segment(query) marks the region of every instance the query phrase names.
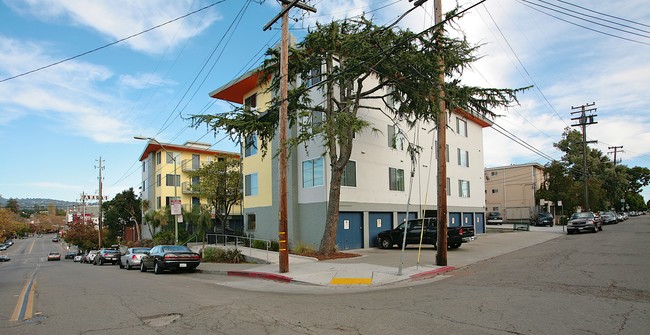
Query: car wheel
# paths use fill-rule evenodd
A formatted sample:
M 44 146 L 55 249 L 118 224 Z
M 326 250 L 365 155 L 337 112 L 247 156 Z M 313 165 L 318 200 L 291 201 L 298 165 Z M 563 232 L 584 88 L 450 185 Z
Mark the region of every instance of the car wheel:
M 144 263 L 142 262 L 141 261 L 140 267 L 140 271 L 142 272 L 146 272 L 147 270 L 147 269 Z
M 123 265 L 121 261 L 119 263 L 119 267 L 120 269 L 124 269 L 125 266 Z
M 103 259 L 100 259 L 99 264 L 101 266 L 105 265 L 104 264 L 104 263 Z
M 390 238 L 386 237 L 380 239 L 380 247 L 383 249 L 387 249 L 392 247 L 393 245 L 393 244 Z
M 127 261 L 126 268 L 127 270 L 131 270 L 133 268 L 131 264 Z
M 155 262 L 154 265 L 154 273 L 157 274 L 161 274 L 162 272 L 162 268 L 160 267 L 158 262 Z
M 455 249 L 459 248 L 462 244 L 463 243 L 454 243 L 450 245 L 449 244 L 449 249 Z

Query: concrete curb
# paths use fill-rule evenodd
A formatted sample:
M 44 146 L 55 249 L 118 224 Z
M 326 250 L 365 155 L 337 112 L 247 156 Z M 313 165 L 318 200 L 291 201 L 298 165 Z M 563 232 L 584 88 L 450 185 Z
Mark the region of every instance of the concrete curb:
M 293 278 L 282 275 L 270 273 L 263 272 L 249 271 L 227 271 L 227 276 L 237 276 L 242 277 L 257 278 L 276 281 L 281 282 L 289 283 L 294 281 Z
M 424 272 L 411 275 L 410 278 L 412 280 L 419 280 L 433 277 L 456 269 L 456 267 L 452 266 L 445 266 L 440 268 Z

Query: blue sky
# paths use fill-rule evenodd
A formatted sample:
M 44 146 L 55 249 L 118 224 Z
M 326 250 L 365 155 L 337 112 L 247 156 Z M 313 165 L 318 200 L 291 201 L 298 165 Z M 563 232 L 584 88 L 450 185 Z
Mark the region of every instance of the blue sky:
M 4 0 L 0 4 L 0 139 L 3 161 L 0 165 L 0 194 L 5 198 L 50 198 L 77 202 L 81 193 L 98 194 L 99 158 L 103 162 L 103 193 L 111 197 L 131 187 L 137 190 L 141 181 L 139 158 L 146 143 L 132 138 L 136 136 L 154 137 L 160 141 L 181 144 L 188 140 L 211 143 L 216 150 L 239 151 L 223 134 L 214 134 L 201 127 L 194 129 L 186 118 L 193 114 L 226 112 L 229 106 L 209 98 L 208 93 L 260 63 L 264 50 L 280 41 L 279 23 L 268 32 L 261 29 L 280 9 L 276 0 L 243 0 L 209 1 L 193 0 L 153 1 Z M 479 53 L 484 57 L 462 78 L 469 83 L 494 87 L 536 87 L 520 97 L 521 106 L 500 112 L 497 130 L 487 129 L 484 134 L 486 167 L 532 162 L 544 164 L 562 155 L 551 146 L 572 123 L 571 107 L 596 102 L 597 124 L 588 127 L 587 135 L 604 154 L 613 146 L 624 146 L 618 156 L 624 165 L 648 167 L 650 163 L 650 119 L 648 93 L 650 82 L 650 11 L 645 0 L 629 0 L 624 2 L 539 0 L 488 0 L 469 11 L 459 23 L 470 41 L 484 44 Z M 365 13 L 378 24 L 389 24 L 413 5 L 408 0 L 306 0 L 319 11 L 315 14 L 292 10 L 291 32 L 300 39 L 316 21 L 324 22 Z M 402 20 L 401 25 L 417 32 L 432 24 L 432 0 Z M 210 5 L 211 7 L 121 42 L 102 47 Z M 507 131 L 544 154 L 540 155 L 500 134 Z M 456 1 L 443 1 L 443 11 L 451 9 Z M 26 73 L 69 58 L 73 59 L 30 73 Z M 586 14 L 587 22 L 576 19 L 576 12 Z M 458 1 L 465 8 L 479 1 Z M 650 192 L 644 191 L 644 199 L 650 199 Z M 574 15 L 567 16 L 551 9 Z

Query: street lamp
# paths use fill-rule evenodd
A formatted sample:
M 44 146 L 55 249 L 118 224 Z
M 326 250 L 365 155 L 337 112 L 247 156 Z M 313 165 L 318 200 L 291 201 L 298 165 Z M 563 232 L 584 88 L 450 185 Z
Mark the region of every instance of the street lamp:
M 173 161 L 174 165 L 174 200 L 177 200 L 177 184 L 176 180 L 177 172 L 177 164 L 176 157 L 172 154 L 168 156 L 170 156 Z M 141 140 L 146 140 L 154 142 L 161 146 L 162 149 L 168 154 L 170 153 L 165 146 L 160 142 L 154 138 L 150 137 L 134 136 L 134 139 Z M 178 216 L 174 214 L 174 221 L 175 241 L 175 245 L 178 245 Z

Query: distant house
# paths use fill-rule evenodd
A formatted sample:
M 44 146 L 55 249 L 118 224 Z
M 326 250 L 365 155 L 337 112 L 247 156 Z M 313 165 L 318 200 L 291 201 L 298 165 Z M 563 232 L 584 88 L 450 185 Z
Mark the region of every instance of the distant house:
M 411 218 L 435 215 L 437 208 L 437 173 L 434 144 L 436 136 L 435 125 L 424 123 L 402 135 L 397 132 L 392 122 L 385 114 L 366 109 L 358 113 L 382 133 L 367 131 L 355 134 L 353 151 L 342 180 L 339 222 L 336 242 L 339 250 L 362 248 L 377 246 L 376 236 L 378 232 L 392 228 L 405 219 L 407 210 Z M 476 225 L 478 233 L 484 231 L 485 194 L 483 148 L 483 128 L 491 125 L 488 121 L 458 110 L 448 114 L 448 123 L 451 130 L 447 132 L 447 178 L 449 226 Z M 288 164 L 288 232 L 290 245 L 301 242 L 319 247 L 324 230 L 331 175 L 329 158 L 324 152 L 321 141 L 314 141 L 291 149 Z M 278 161 L 276 155 L 279 142 L 277 136 L 269 145 L 269 153 L 263 158 L 256 134 L 247 134 L 243 154 L 244 196 L 243 207 L 246 232 L 259 238 L 277 240 L 279 203 L 278 194 Z M 255 109 L 263 113 L 271 96 L 258 83 L 259 72 L 251 71 L 210 93 L 211 97 Z M 415 169 L 410 207 L 408 206 L 411 164 L 404 135 L 424 148 Z M 303 124 L 315 124 L 324 120 L 322 115 L 312 114 Z M 314 89 L 312 99 L 316 103 L 323 101 L 323 92 Z M 289 136 L 297 136 L 297 128 L 289 128 Z M 378 102 L 366 101 L 366 105 Z
M 485 173 L 486 207 L 488 211 L 499 211 L 504 214 L 506 220 L 524 220 L 528 221 L 533 213 L 539 210 L 539 205 L 535 200 L 535 194 L 542 184 L 544 180 L 544 167 L 536 163 L 525 164 L 486 168 Z
M 158 210 L 164 207 L 170 206 L 173 199 L 181 200 L 182 207 L 189 212 L 193 204 L 206 204 L 207 200 L 201 198 L 193 191 L 191 185 L 200 181 L 195 177 L 191 177 L 189 173 L 197 170 L 211 161 L 226 159 L 239 159 L 241 155 L 237 153 L 210 149 L 211 144 L 196 142 L 187 142 L 182 145 L 149 141 L 139 159 L 142 163 L 142 183 L 140 188 L 143 200 L 149 201 L 152 210 Z M 240 208 L 234 208 L 229 221 L 233 226 L 241 225 L 241 213 Z M 151 238 L 149 230 L 145 228 L 140 230 L 143 238 Z

